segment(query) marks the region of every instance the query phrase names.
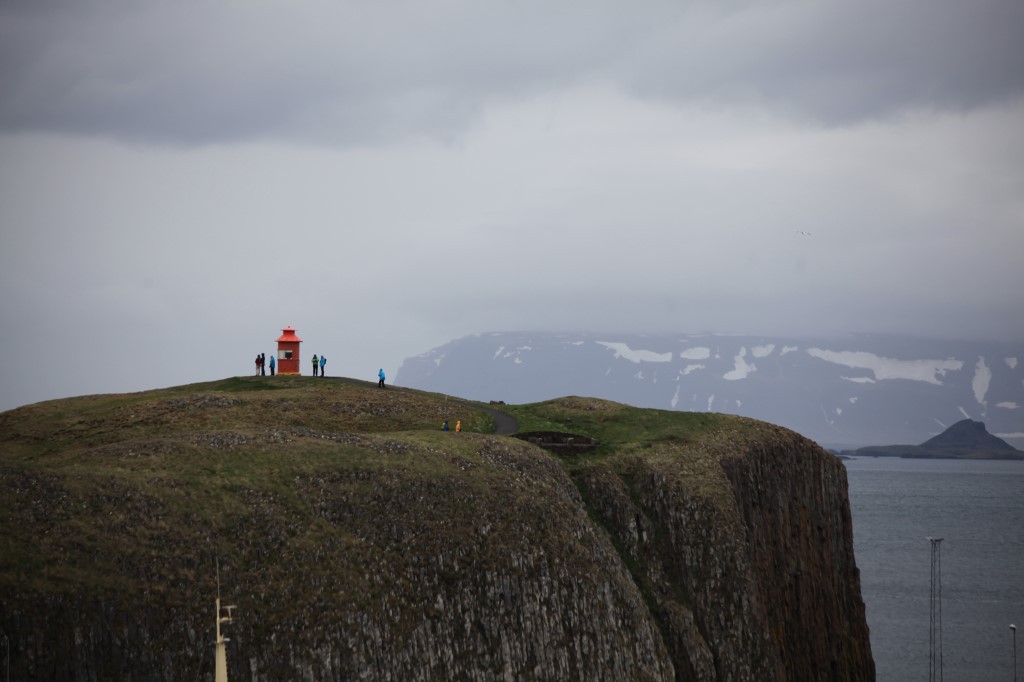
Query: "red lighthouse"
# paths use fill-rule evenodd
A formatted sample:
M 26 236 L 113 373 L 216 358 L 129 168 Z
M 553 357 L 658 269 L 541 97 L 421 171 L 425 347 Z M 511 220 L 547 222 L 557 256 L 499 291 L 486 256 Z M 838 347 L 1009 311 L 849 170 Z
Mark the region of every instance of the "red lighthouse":
M 282 329 L 282 335 L 277 339 L 278 349 L 278 373 L 284 375 L 295 375 L 300 374 L 299 351 L 301 340 L 296 334 L 294 329 L 289 326 Z

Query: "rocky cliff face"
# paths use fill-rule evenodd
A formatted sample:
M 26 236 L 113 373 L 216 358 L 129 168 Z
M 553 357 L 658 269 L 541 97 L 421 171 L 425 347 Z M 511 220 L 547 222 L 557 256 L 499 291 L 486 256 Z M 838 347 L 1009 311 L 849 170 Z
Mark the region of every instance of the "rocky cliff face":
M 195 433 L 145 446 L 93 448 L 89 469 L 80 460 L 49 473 L 5 452 L 0 474 L 5 545 L 0 564 L 0 631 L 9 641 L 11 680 L 213 679 L 213 563 L 219 558 L 224 602 L 238 605 L 235 623 L 227 627 L 231 680 L 872 680 L 874 672 L 853 550 L 844 468 L 835 458 L 796 434 L 758 422 L 725 417 L 724 427 L 695 440 L 639 441 L 614 453 L 566 464 L 528 442 L 473 433 L 359 435 L 310 429 L 231 437 L 221 431 L 215 448 L 187 449 Z M 162 469 L 185 458 L 188 475 Z
M 612 537 L 648 601 L 682 680 L 867 680 L 875 677 L 855 560 L 845 472 L 839 461 L 797 434 L 760 424 L 756 436 L 724 438 L 699 445 L 696 455 L 684 446 L 661 446 L 660 451 L 584 468 L 577 476 L 581 489 Z

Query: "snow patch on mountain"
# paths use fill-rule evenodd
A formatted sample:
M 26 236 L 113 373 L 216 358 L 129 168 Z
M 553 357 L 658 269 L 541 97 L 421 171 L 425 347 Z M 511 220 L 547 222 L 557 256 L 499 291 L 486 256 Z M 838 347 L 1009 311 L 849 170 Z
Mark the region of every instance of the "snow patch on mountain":
M 646 350 L 635 350 L 630 348 L 627 344 L 623 343 L 596 341 L 596 343 L 612 350 L 615 354 L 614 358 L 622 358 L 634 363 L 647 362 L 671 362 L 673 356 L 673 352 L 663 353 L 658 353 Z
M 1007 409 L 1019 409 L 1020 406 L 1015 402 L 1009 401 L 1002 402 L 996 403 L 996 407 Z
M 820 411 L 821 411 L 824 423 L 830 426 L 833 426 L 835 422 L 829 415 L 827 411 L 824 406 L 819 406 Z
M 789 353 L 798 351 L 800 347 L 794 346 L 784 346 L 780 352 L 780 356 L 783 356 Z
M 707 367 L 703 364 L 688 364 L 679 372 L 685 376 L 696 370 L 704 369 Z
M 705 360 L 711 358 L 711 352 L 709 348 L 705 347 L 691 347 L 693 348 L 688 348 L 680 352 L 679 357 L 685 360 Z
M 1018 363 L 1018 359 L 1015 357 L 1008 357 L 1003 360 L 1010 369 L 1015 369 Z
M 523 360 L 521 356 L 522 352 L 532 350 L 532 346 L 519 346 L 512 350 L 506 350 L 506 346 L 499 346 L 493 355 L 492 360 L 505 359 L 511 359 L 514 364 L 523 364 Z
M 756 371 L 756 365 L 746 362 L 745 357 L 747 353 L 746 347 L 741 347 L 740 351 L 734 358 L 734 369 L 724 374 L 723 379 L 731 381 L 745 379 L 751 372 Z
M 955 359 L 937 360 L 932 359 L 904 360 L 882 357 L 869 352 L 855 351 L 833 351 L 817 348 L 809 348 L 806 352 L 813 357 L 852 368 L 870 370 L 874 376 L 874 380 L 903 379 L 925 382 L 938 385 L 943 384 L 940 380 L 948 371 L 962 369 L 964 362 Z M 847 377 L 843 379 L 854 380 Z
M 986 402 L 985 398 L 989 389 L 992 377 L 992 373 L 987 365 L 983 356 L 979 356 L 974 377 L 972 381 L 972 387 L 976 400 L 980 405 L 985 406 Z
M 751 350 L 752 354 L 755 358 L 763 358 L 768 356 L 774 351 L 775 345 L 773 344 L 767 344 L 765 345 L 753 346 Z

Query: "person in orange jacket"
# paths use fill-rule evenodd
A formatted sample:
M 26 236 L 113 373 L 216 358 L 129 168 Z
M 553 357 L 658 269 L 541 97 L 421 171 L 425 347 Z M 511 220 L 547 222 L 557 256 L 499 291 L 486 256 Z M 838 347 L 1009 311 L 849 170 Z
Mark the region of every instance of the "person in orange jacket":
M 457 420 L 456 426 L 455 430 L 457 431 L 455 432 L 461 432 L 461 420 Z

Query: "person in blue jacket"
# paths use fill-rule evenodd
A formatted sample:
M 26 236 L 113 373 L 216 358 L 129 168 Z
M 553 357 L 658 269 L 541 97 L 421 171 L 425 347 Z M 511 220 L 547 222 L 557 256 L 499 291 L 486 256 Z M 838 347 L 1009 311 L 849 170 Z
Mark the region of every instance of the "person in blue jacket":
M 382 368 L 381 368 L 378 373 L 379 380 L 378 387 L 383 389 L 385 386 L 385 374 Z
M 323 377 L 324 375 L 324 370 L 326 363 L 326 355 L 321 354 L 319 363 L 320 369 L 320 376 Z
M 276 364 L 275 357 L 274 358 L 273 354 L 269 360 L 269 365 L 271 377 L 275 375 L 275 368 Z

